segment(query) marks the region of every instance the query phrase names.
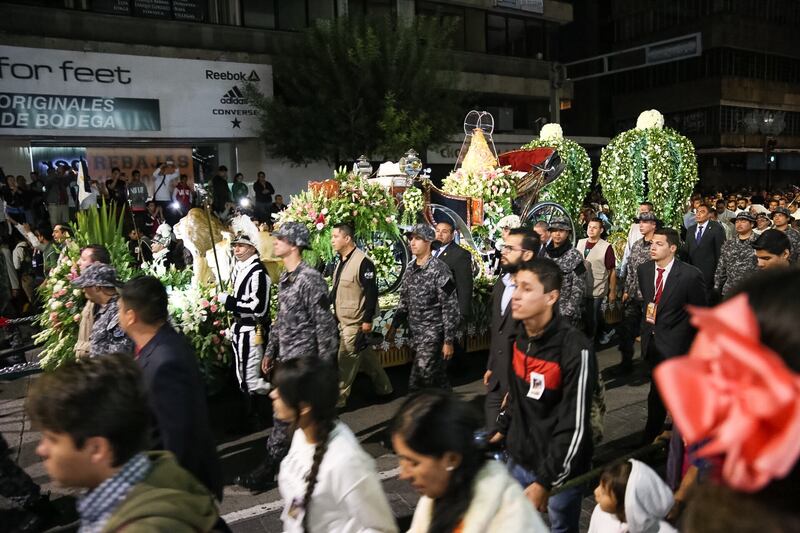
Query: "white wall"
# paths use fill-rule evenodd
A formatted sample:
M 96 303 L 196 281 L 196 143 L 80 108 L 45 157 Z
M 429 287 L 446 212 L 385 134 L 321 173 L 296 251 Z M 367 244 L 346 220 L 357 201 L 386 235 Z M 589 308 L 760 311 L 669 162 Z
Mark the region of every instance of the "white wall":
M 226 164 L 230 170 L 229 176 L 241 171 L 245 177 L 245 181 L 250 185 L 254 182 L 258 171 L 264 171 L 277 192 L 275 193 L 284 195 L 284 201 L 288 202 L 289 196 L 297 193 L 307 188 L 308 181 L 319 181 L 333 177 L 334 169 L 323 162 L 311 164 L 307 166 L 292 166 L 289 162 L 270 158 L 267 154 L 262 142 L 256 139 L 244 141 L 237 141 L 235 146 L 238 150 L 238 166 L 235 160 L 237 154 L 232 150 L 225 150 L 224 146 L 220 143 L 220 164 Z

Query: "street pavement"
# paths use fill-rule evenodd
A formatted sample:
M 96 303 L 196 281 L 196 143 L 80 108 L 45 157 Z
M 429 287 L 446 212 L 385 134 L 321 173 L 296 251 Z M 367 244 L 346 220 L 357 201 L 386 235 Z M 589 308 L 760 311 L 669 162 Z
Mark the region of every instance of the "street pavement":
M 220 510 L 235 533 L 282 531 L 280 520 L 282 505 L 277 489 L 255 495 L 231 483 L 236 476 L 255 467 L 261 461 L 268 429 L 239 438 L 226 437 L 225 429 L 236 406 L 234 394 L 230 394 L 210 400 L 211 415 L 225 474 L 226 485 Z M 409 365 L 388 369 L 390 378 L 395 387 L 395 394 L 388 399 L 381 400 L 372 394 L 369 380 L 361 374 L 356 381 L 350 402 L 341 414 L 341 418 L 355 433 L 365 450 L 374 457 L 389 501 L 402 530 L 408 525 L 419 495 L 407 484 L 398 479 L 397 461 L 387 443 L 386 427 L 404 399 Z M 615 379 L 609 369 L 620 361 L 616 347 L 598 352 L 598 360 L 606 382 L 605 437 L 595 451 L 595 466 L 606 464 L 637 449 L 646 417 L 646 398 L 649 385 L 643 363 L 638 358 L 635 373 Z M 56 487 L 50 482 L 34 450 L 40 435 L 32 429 L 23 412 L 24 398 L 36 375 L 6 383 L 0 383 L 0 429 L 12 448 L 15 459 L 64 508 L 70 508 L 70 499 L 76 492 Z M 479 409 L 483 401 L 483 386 L 481 380 L 486 358 L 485 353 L 468 354 L 451 366 L 451 380 L 455 393 Z M 582 530 L 586 531 L 593 506 L 592 485 L 587 488 L 583 507 Z

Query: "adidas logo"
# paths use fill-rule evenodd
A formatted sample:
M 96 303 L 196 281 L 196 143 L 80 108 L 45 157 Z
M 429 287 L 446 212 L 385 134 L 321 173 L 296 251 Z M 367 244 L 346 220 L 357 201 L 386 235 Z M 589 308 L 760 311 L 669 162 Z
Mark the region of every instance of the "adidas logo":
M 227 104 L 242 105 L 248 103 L 242 92 L 238 86 L 234 86 L 229 90 L 228 90 L 220 100 L 220 104 Z

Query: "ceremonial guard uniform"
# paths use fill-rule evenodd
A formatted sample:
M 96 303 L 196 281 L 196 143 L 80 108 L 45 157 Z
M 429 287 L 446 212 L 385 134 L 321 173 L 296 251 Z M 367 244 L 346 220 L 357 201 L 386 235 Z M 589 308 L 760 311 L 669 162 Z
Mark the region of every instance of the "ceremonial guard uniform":
M 104 305 L 95 305 L 96 313 L 90 336 L 89 357 L 115 353 L 132 353 L 134 345 L 121 328 L 119 324 L 118 298 L 116 291 L 109 301 Z M 87 267 L 83 273 L 72 281 L 73 285 L 80 288 L 93 287 L 103 287 L 116 288 L 117 284 L 116 273 L 114 267 L 101 263 L 93 263 Z
M 301 357 L 318 357 L 335 366 L 339 345 L 338 326 L 331 309 L 327 285 L 319 272 L 301 261 L 293 271 L 282 271 L 278 287 L 278 313 L 271 329 L 265 354 L 273 363 Z M 271 484 L 280 463 L 287 453 L 291 442 L 290 425 L 273 416 L 273 428 L 267 441 L 267 457 L 262 465 L 249 475 L 237 478 L 237 484 L 253 489 L 263 489 Z M 272 235 L 302 249 L 309 247 L 309 231 L 304 225 L 294 222 L 286 222 Z
M 400 300 L 391 325 L 394 329 L 407 317 L 411 345 L 415 351 L 409 382 L 409 391 L 430 387 L 450 388 L 442 352 L 444 343 L 454 343 L 459 325 L 459 310 L 455 284 L 449 267 L 440 260 L 432 256 L 422 265 L 418 265 L 414 259 L 408 265 L 402 280 L 400 290 Z M 434 240 L 434 230 L 427 225 L 419 224 L 414 229 L 412 233 L 430 242 Z
M 583 254 L 573 247 L 571 242 L 567 240 L 556 247 L 552 240 L 545 246 L 545 257 L 549 258 L 558 264 L 563 276 L 559 300 L 559 311 L 574 327 L 579 323 L 585 288 L 585 275 L 586 271 Z M 559 230 L 571 231 L 571 226 L 565 218 L 557 217 L 548 224 L 548 231 Z
M 218 299 L 234 316 L 234 322 L 231 329 L 231 340 L 235 358 L 235 370 L 240 389 L 243 393 L 267 395 L 271 386 L 261 377 L 261 362 L 264 352 L 264 340 L 268 333 L 267 327 L 269 315 L 270 280 L 266 270 L 261 261 L 254 244 L 248 235 L 238 235 L 231 244 L 244 244 L 252 247 L 256 252 L 244 261 L 236 261 L 233 271 L 233 287 L 232 294 L 221 294 Z
M 742 239 L 736 236 L 724 242 L 721 248 L 720 257 L 715 274 L 715 280 L 714 289 L 721 294 L 723 298 L 727 297 L 736 286 L 751 273 L 757 272 L 757 260 L 752 245 L 758 236 L 752 232 L 748 239 Z M 744 211 L 736 216 L 734 220 L 743 219 L 751 222 L 751 226 L 755 226 L 755 217 L 748 212 Z

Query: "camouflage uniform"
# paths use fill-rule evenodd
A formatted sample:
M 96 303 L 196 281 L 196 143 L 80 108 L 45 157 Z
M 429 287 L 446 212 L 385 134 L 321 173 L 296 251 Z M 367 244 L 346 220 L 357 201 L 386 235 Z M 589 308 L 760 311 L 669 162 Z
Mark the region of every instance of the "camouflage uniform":
M 265 355 L 277 362 L 307 356 L 318 357 L 336 366 L 339 346 L 338 325 L 331 309 L 327 284 L 320 273 L 302 261 L 293 272 L 285 271 L 281 274 L 278 285 L 278 311 L 276 319 L 271 328 Z M 273 417 L 273 428 L 267 442 L 267 449 L 270 460 L 279 462 L 287 454 L 291 440 L 290 428 L 289 424 Z M 294 246 L 307 247 L 309 240 L 308 230 L 300 223 L 288 222 L 273 234 L 274 237 L 284 239 Z
M 40 488 L 31 478 L 11 457 L 11 451 L 4 437 L 0 433 L 0 511 L 12 509 L 19 509 L 31 506 L 40 500 Z
M 628 363 L 632 360 L 634 342 L 640 330 L 642 314 L 642 294 L 638 282 L 637 270 L 639 266 L 650 260 L 650 242 L 641 238 L 632 245 L 628 262 L 621 274 L 624 278 L 624 293 L 628 294 L 628 299 L 624 304 L 624 312 L 623 321 L 620 327 L 620 338 L 619 349 L 623 358 L 623 363 Z
M 111 300 L 105 305 L 100 307 L 100 309 L 96 316 L 90 337 L 90 343 L 89 356 L 92 357 L 113 353 L 132 353 L 134 347 L 133 343 L 127 336 L 121 328 L 119 324 L 118 303 L 118 296 L 113 296 Z
M 119 325 L 118 298 L 115 292 L 106 305 L 100 306 L 95 317 L 90 336 L 89 357 L 95 357 L 116 352 L 129 353 L 133 351 L 134 344 L 126 335 Z M 116 272 L 113 266 L 96 262 L 90 265 L 76 278 L 72 281 L 73 285 L 80 288 L 93 287 L 104 287 L 115 288 L 117 283 Z
M 724 297 L 729 295 L 733 288 L 750 274 L 757 272 L 757 260 L 751 244 L 758 238 L 754 233 L 747 239 L 741 239 L 737 236 L 724 242 L 722 246 L 714 280 L 714 289 Z
M 409 383 L 409 391 L 430 387 L 449 389 L 446 367 L 442 354 L 442 350 L 444 342 L 453 343 L 456 337 L 460 318 L 455 286 L 449 267 L 437 258 L 430 257 L 426 263 L 420 266 L 413 259 L 408 265 L 402 280 L 400 290 L 400 300 L 391 325 L 395 328 L 407 316 L 411 344 L 415 352 Z
M 583 297 L 585 288 L 585 268 L 583 255 L 568 242 L 562 245 L 568 248 L 565 252 L 558 254 L 557 249 L 550 247 L 545 248 L 545 257 L 549 258 L 558 264 L 563 276 L 559 300 L 559 313 L 575 327 L 579 322 Z
M 795 264 L 800 260 L 800 231 L 797 230 L 791 227 L 788 227 L 785 233 L 789 239 L 791 244 L 790 255 L 790 263 Z

